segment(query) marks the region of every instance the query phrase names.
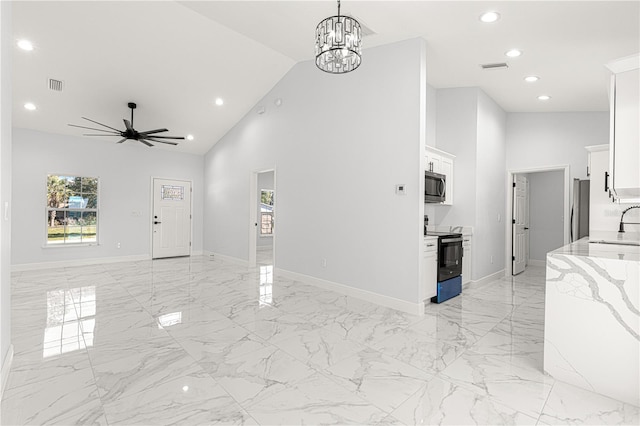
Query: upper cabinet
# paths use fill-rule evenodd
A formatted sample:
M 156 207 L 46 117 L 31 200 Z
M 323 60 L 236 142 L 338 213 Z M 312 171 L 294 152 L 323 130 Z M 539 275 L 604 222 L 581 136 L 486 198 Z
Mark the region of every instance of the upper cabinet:
M 454 162 L 455 156 L 449 153 L 427 146 L 425 154 L 426 162 L 426 171 L 429 171 L 446 175 L 445 200 L 441 205 L 453 205 L 453 198 Z
M 610 161 L 609 168 L 610 178 L 609 185 L 612 196 L 618 201 L 640 199 L 640 56 L 636 54 L 607 64 L 607 68 L 612 72 L 611 80 L 610 99 Z

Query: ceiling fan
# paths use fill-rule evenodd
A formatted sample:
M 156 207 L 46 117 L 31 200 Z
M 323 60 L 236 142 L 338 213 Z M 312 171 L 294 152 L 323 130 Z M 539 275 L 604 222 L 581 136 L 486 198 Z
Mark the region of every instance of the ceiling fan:
M 134 103 L 129 101 L 128 106 L 131 110 L 131 120 L 123 119 L 125 126 L 125 130 L 123 131 L 114 128 L 82 116 L 81 118 L 109 129 L 110 130 L 81 126 L 72 124 L 68 124 L 69 126 L 104 132 L 103 134 L 83 134 L 83 136 L 117 136 L 123 138 L 115 143 L 122 143 L 129 139 L 138 141 L 150 147 L 155 145 L 149 142 L 152 142 L 174 145 L 178 143 L 170 140 L 184 140 L 184 137 L 172 136 L 158 136 L 157 133 L 167 132 L 169 129 L 164 128 L 140 132 L 136 131 L 133 127 L 133 118 L 134 110 L 138 106 Z

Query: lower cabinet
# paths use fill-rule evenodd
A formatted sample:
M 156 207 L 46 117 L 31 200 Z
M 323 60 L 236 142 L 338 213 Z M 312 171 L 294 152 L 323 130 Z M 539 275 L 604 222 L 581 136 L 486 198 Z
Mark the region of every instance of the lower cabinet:
M 437 295 L 437 268 L 438 264 L 437 253 L 437 237 L 428 237 L 424 239 L 423 262 L 423 280 L 420 291 L 420 300 L 426 300 Z
M 462 271 L 462 283 L 463 285 L 470 282 L 472 273 L 471 267 L 472 263 L 472 251 L 471 236 L 465 235 L 463 238 L 463 248 Z

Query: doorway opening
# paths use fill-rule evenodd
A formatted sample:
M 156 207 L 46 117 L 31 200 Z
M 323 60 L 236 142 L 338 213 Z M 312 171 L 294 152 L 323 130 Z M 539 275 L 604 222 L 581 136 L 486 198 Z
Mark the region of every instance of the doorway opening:
M 250 204 L 251 208 L 250 221 L 249 262 L 250 266 L 273 267 L 275 259 L 275 241 L 276 229 L 275 225 L 276 207 L 276 201 L 275 170 L 266 170 L 252 173 L 251 189 L 250 192 L 251 200 Z
M 507 276 L 516 275 L 524 271 L 528 265 L 544 266 L 546 258 L 546 253 L 569 243 L 570 225 L 570 179 L 569 166 L 550 167 L 509 171 L 507 176 L 508 194 L 506 232 L 505 251 L 507 255 L 505 272 Z

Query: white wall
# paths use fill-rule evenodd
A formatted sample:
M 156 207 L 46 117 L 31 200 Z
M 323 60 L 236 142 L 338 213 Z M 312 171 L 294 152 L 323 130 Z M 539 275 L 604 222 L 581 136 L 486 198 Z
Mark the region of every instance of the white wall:
M 530 219 L 529 230 L 529 257 L 533 260 L 546 261 L 546 254 L 564 245 L 564 171 L 533 172 L 526 175 L 529 182 L 529 215 Z
M 521 170 L 551 166 L 569 165 L 571 178 L 586 179 L 587 153 L 584 146 L 605 144 L 609 142 L 609 112 L 557 112 L 555 113 L 507 113 L 507 135 L 506 164 L 507 170 Z
M 437 90 L 428 84 L 425 84 L 426 90 L 426 135 L 425 137 L 427 146 L 436 147 L 437 110 Z M 436 217 L 436 207 L 432 204 L 424 204 L 424 214 L 429 216 L 429 225 L 435 225 Z
M 205 249 L 244 260 L 248 259 L 249 207 L 249 186 L 252 172 L 276 168 L 278 218 L 276 264 L 283 269 L 411 302 L 417 301 L 423 206 L 421 192 L 421 162 L 425 141 L 420 135 L 420 122 L 427 117 L 420 95 L 421 75 L 426 49 L 424 39 L 415 39 L 364 50 L 362 67 L 347 75 L 329 75 L 318 70 L 313 62 L 298 63 L 260 102 L 267 110 L 262 116 L 250 111 L 205 157 Z M 395 184 L 406 184 L 407 196 L 395 195 Z M 275 97 L 284 100 L 279 108 L 273 104 Z M 321 267 L 322 258 L 327 260 L 326 268 Z
M 472 279 L 477 280 L 504 269 L 504 229 L 503 216 L 505 201 L 504 185 L 505 165 L 505 140 L 506 114 L 496 103 L 481 90 L 476 88 L 438 89 L 437 100 L 437 147 L 455 155 L 454 174 L 454 197 L 452 206 L 436 206 L 436 224 L 443 226 L 474 226 L 473 242 Z
M 12 215 L 5 216 L 5 203 L 11 203 L 11 184 L 12 174 L 11 159 L 12 155 L 11 146 L 11 117 L 12 103 L 11 56 L 13 52 L 13 37 L 11 29 L 11 2 L 1 1 L 0 6 L 0 92 L 2 93 L 0 107 L 0 189 L 1 193 L 0 200 L 0 371 L 5 372 L 10 365 L 6 364 L 11 344 L 11 277 L 10 272 Z M 0 397 L 6 381 L 4 375 L 0 384 Z
M 437 99 L 438 90 L 429 85 L 426 85 L 426 110 L 427 114 L 426 121 L 426 146 L 436 147 L 437 125 L 437 107 L 438 97 Z
M 147 147 L 139 143 L 129 142 L 118 144 L 109 141 L 45 133 L 23 129 L 13 129 L 13 222 L 12 261 L 13 265 L 48 262 L 141 255 L 150 255 L 151 231 L 151 177 L 158 177 L 193 181 L 193 252 L 202 252 L 203 220 L 203 157 Z M 48 174 L 63 174 L 99 177 L 99 246 L 43 248 L 45 237 L 46 178 Z M 134 216 L 133 211 L 142 212 L 142 216 Z M 115 248 L 120 241 L 121 249 Z
M 258 221 L 258 226 L 256 227 L 257 239 L 257 246 L 271 246 L 273 243 L 273 236 L 269 235 L 264 236 L 260 235 L 260 212 L 261 194 L 261 190 L 274 190 L 274 172 L 272 171 L 270 172 L 264 172 L 258 174 L 257 198 L 257 205 L 258 211 L 257 215 Z
M 436 132 L 437 148 L 455 155 L 454 172 L 454 193 L 453 206 L 435 206 L 436 214 L 435 225 L 452 226 L 474 226 L 476 219 L 476 187 L 477 137 L 478 89 L 474 88 L 437 89 L 437 116 Z
M 504 227 L 505 195 L 504 185 L 506 172 L 505 167 L 506 123 L 506 114 L 493 100 L 482 91 L 478 90 L 477 146 L 476 185 L 476 214 L 473 239 L 473 279 L 480 279 L 504 269 L 504 241 L 505 231 Z

